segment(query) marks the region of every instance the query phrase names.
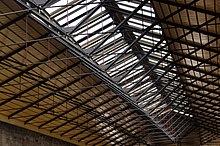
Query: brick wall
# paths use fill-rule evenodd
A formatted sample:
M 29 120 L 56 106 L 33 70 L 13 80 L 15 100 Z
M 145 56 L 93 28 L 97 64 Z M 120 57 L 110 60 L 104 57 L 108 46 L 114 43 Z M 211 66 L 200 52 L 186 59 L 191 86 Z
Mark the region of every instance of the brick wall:
M 57 139 L 40 134 L 35 132 L 18 127 L 8 124 L 1 122 L 0 123 L 0 146 L 76 146 L 74 145 Z

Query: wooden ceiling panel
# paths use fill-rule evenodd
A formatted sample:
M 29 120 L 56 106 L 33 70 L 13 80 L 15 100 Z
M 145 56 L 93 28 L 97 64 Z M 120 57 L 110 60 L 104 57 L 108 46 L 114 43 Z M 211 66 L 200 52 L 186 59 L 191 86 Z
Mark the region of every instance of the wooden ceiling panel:
M 220 47 L 219 42 L 219 17 L 218 15 L 219 11 L 217 1 L 213 0 L 208 1 L 202 0 L 198 0 L 191 5 L 186 8 L 173 16 L 161 22 L 161 25 L 165 36 L 168 42 L 172 42 L 169 46 L 169 50 L 173 57 L 174 61 L 178 61 L 178 64 L 181 65 L 177 70 L 181 76 L 182 82 L 187 85 L 185 89 L 191 105 L 193 110 L 192 113 L 197 112 L 202 115 L 210 116 L 213 122 L 210 125 L 210 127 L 214 126 L 220 121 L 215 116 L 216 113 L 220 113 L 219 108 L 214 108 L 211 106 L 216 105 L 220 102 L 219 95 L 219 51 L 218 51 Z M 164 17 L 168 16 L 174 12 L 178 9 L 185 6 L 193 1 L 190 0 L 172 0 L 166 1 L 152 0 L 152 2 L 159 19 L 163 19 Z M 202 119 L 194 113 L 194 118 L 198 121 Z M 188 78 L 180 73 L 186 73 Z M 195 69 L 200 69 L 196 72 Z M 219 132 L 219 129 L 214 129 Z

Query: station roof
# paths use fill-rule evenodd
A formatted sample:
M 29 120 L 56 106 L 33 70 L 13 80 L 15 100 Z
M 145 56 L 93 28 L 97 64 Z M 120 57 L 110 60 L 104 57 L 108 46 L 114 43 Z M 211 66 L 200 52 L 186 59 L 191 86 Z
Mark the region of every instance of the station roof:
M 2 0 L 1 5 L 0 25 L 1 35 L 1 83 L 0 92 L 1 96 L 0 113 L 5 122 L 15 121 L 27 128 L 34 130 L 38 128 L 40 132 L 66 140 L 78 145 L 94 144 L 105 145 L 128 145 L 154 143 L 169 143 L 178 141 L 195 128 L 195 123 L 204 130 L 203 135 L 210 135 L 210 137 L 217 137 L 219 132 L 219 47 L 219 6 L 216 1 L 206 2 L 202 0 L 187 1 L 155 0 L 149 1 L 97 0 L 38 0 L 22 1 L 18 0 L 12 3 Z M 205 138 L 202 142 L 206 142 L 210 140 Z

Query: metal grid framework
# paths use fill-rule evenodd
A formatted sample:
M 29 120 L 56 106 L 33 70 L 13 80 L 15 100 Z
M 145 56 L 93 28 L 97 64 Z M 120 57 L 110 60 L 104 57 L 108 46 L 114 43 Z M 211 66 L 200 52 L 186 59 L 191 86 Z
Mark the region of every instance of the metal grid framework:
M 179 82 L 180 78 L 178 77 L 174 80 L 172 80 L 176 74 L 172 72 L 163 71 L 168 68 L 175 72 L 176 70 L 174 65 L 170 66 L 173 61 L 171 55 L 168 51 L 168 46 L 162 36 L 162 32 L 159 25 L 160 20 L 156 20 L 154 12 L 149 1 L 135 1 L 131 2 L 123 1 L 104 1 L 103 3 L 99 1 L 84 1 L 77 5 L 82 5 L 78 11 L 71 0 L 63 6 L 59 3 L 65 3 L 65 1 L 60 1 L 45 9 L 48 13 L 46 16 L 58 23 L 76 42 L 91 59 L 95 62 L 127 93 L 136 104 L 145 111 L 148 115 L 173 141 L 177 141 L 187 130 L 191 128 L 192 124 L 188 123 L 190 115 L 189 113 L 186 118 L 181 115 L 182 111 L 179 111 L 179 105 L 178 101 L 184 98 L 182 87 Z M 187 99 L 182 103 L 187 106 Z M 174 15 L 180 11 L 178 10 L 170 15 Z M 178 106 L 173 108 L 171 107 L 173 104 Z M 165 84 L 171 80 L 173 81 L 169 84 Z M 177 123 L 181 121 L 181 127 Z
M 202 145 L 205 146 L 218 146 L 220 142 L 220 139 L 218 138 L 210 138 L 210 141 L 209 141 Z M 210 135 L 209 134 L 209 136 L 210 136 Z
M 74 44 L 72 41 L 60 27 L 40 14 L 35 5 L 21 1 L 9 3 L 6 1 L 1 1 L 1 36 L 1 85 L 0 89 L 1 99 L 0 106 L 1 120 L 31 129 L 52 136 L 63 139 L 78 145 L 129 145 L 165 142 L 171 142 L 167 136 L 155 125 L 142 109 L 132 102 L 128 96 L 101 70 L 80 49 L 78 45 Z
M 209 142 L 211 137 L 218 137 L 219 129 L 219 59 L 219 6 L 215 0 L 208 1 L 202 0 L 187 0 L 183 1 L 165 0 L 140 1 L 90 0 L 16 0 L 22 7 L 14 3 L 1 2 L 2 15 L 0 16 L 1 24 L 1 48 L 1 97 L 1 114 L 11 120 L 17 120 L 27 125 L 31 125 L 58 135 L 57 137 L 66 138 L 75 144 L 110 145 L 132 145 L 144 143 L 161 143 L 180 140 L 188 133 L 194 129 L 193 125 L 196 121 L 205 132 L 201 132 L 201 144 Z
M 216 134 L 212 132 L 208 129 L 203 128 L 199 128 L 198 131 L 199 131 L 200 143 L 202 146 L 206 146 L 211 145 L 215 146 L 219 145 L 219 135 Z M 213 142 L 215 143 L 212 143 Z
M 203 144 L 208 141 L 207 138 L 215 137 L 219 136 L 220 119 L 219 114 L 220 114 L 219 105 L 220 82 L 219 78 L 220 72 L 219 64 L 220 58 L 219 54 L 220 44 L 219 37 L 220 32 L 219 28 L 220 6 L 216 0 L 207 1 L 203 0 L 195 0 L 193 4 L 183 11 L 171 17 L 165 22 L 161 23 L 165 37 L 168 42 L 172 42 L 169 46 L 169 51 L 173 56 L 178 73 L 181 78 L 181 82 L 184 86 L 185 91 L 190 104 L 190 108 L 186 110 L 186 111 L 191 113 L 198 124 L 210 132 L 204 132 L 206 135 L 201 134 L 201 143 Z M 174 11 L 181 8 L 191 2 L 189 1 L 164 1 L 154 0 L 153 5 L 157 11 L 157 15 L 159 19 L 166 17 Z

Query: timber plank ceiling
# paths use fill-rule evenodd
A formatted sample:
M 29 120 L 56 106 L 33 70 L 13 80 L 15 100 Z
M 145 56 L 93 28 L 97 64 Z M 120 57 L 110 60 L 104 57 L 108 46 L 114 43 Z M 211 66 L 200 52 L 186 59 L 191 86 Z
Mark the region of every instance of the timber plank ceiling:
M 153 5 L 157 14 L 159 19 L 162 19 L 166 17 L 176 10 L 188 5 L 188 7 L 182 11 L 165 20 L 161 24 L 165 36 L 169 43 L 169 50 L 173 57 L 177 67 L 178 72 L 187 95 L 190 102 L 190 110 L 199 125 L 200 126 L 210 130 L 217 135 L 219 135 L 220 119 L 219 115 L 220 113 L 220 105 L 219 107 L 220 99 L 219 97 L 220 93 L 220 70 L 219 66 L 220 60 L 220 42 L 219 38 L 220 34 L 220 3 L 216 0 L 211 0 L 207 1 L 203 0 L 185 1 L 180 0 L 172 1 L 164 1 L 154 0 Z
M 118 0 L 24 0 L 9 1 L 2 0 L 0 4 L 0 104 L 0 112 L 1 120 L 71 142 L 77 145 L 129 145 L 159 143 L 169 143 L 179 141 L 196 128 L 202 129 L 201 136 L 201 145 L 219 136 L 220 118 L 219 79 L 220 71 L 219 66 L 220 4 L 215 0 L 134 0 L 130 1 Z
M 1 50 L 0 67 L 0 86 L 0 120 L 10 123 L 45 134 L 59 138 L 78 145 L 133 145 L 139 143 L 156 143 L 162 140 L 169 141 L 168 137 L 148 118 L 144 112 L 134 106 L 136 105 L 125 99 L 124 92 L 116 92 L 117 88 L 111 80 L 93 63 L 81 52 L 79 47 L 69 41 L 66 41 L 66 37 L 62 31 L 58 27 L 55 31 L 53 27 L 54 23 L 42 19 L 36 8 L 30 7 L 31 3 L 18 2 L 12 1 L 9 2 L 4 0 L 0 2 L 0 41 Z

